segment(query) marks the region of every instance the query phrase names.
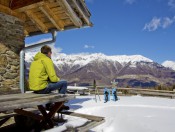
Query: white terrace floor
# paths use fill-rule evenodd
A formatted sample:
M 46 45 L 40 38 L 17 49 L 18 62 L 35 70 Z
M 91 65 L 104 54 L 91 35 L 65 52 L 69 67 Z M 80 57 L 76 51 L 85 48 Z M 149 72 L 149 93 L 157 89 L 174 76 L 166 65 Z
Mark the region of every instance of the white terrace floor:
M 171 99 L 155 97 L 150 97 L 132 96 L 126 97 L 128 96 L 122 96 L 118 97 L 121 98 L 116 102 L 112 101 L 112 100 L 106 103 L 104 103 L 103 98 L 103 96 L 101 96 L 101 101 L 97 101 L 97 103 L 94 99 L 94 96 L 78 96 L 76 99 L 69 101 L 68 105 L 70 106 L 71 110 L 81 113 L 88 114 L 105 117 L 105 123 L 96 127 L 89 131 L 94 132 L 174 132 L 175 130 L 175 99 Z M 65 130 L 67 126 L 71 126 L 74 127 L 79 126 L 87 122 L 87 120 L 86 119 L 68 116 L 64 117 L 68 119 L 68 122 L 63 125 L 58 126 L 48 131 L 49 132 L 56 132 Z

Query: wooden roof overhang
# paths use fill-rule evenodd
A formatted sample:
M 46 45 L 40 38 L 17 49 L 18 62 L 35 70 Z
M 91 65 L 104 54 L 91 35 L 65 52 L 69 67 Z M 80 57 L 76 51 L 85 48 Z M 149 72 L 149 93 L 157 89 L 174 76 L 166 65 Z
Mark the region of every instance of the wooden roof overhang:
M 86 26 L 92 26 L 92 22 L 91 24 L 90 19 L 91 14 L 87 8 L 84 0 L 0 0 L 0 12 L 2 12 L 16 17 L 24 21 L 24 30 L 25 36 L 37 34 L 46 33 L 53 29 L 56 29 L 57 31 L 61 31 L 73 28 L 80 28 Z

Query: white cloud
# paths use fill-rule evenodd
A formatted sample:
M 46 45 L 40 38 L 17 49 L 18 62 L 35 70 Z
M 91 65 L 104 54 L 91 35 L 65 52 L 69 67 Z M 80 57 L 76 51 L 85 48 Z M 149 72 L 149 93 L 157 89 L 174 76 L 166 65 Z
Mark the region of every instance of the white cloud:
M 53 43 L 49 44 L 46 44 L 52 48 L 52 52 L 54 56 L 57 52 L 58 53 L 62 51 L 62 48 L 58 48 L 54 46 L 56 45 Z M 25 44 L 25 47 L 36 44 L 36 43 L 40 43 L 44 42 L 49 41 L 52 39 L 50 38 L 44 38 L 40 40 L 32 43 Z M 38 47 L 27 52 L 32 52 L 30 51 L 35 52 L 36 52 L 40 51 L 41 47 L 41 46 Z
M 172 24 L 173 24 L 174 20 L 175 19 L 170 19 L 169 17 L 165 17 L 164 19 L 163 17 L 162 24 L 162 28 L 164 28 L 164 29 L 168 27 Z
M 143 30 L 154 31 L 159 27 L 161 23 L 160 22 L 160 18 L 158 18 L 154 17 L 151 21 L 151 22 L 145 24 L 144 28 L 143 29 Z
M 158 29 L 158 28 L 162 28 L 165 29 L 172 25 L 175 21 L 175 17 L 172 18 L 172 19 L 168 17 L 160 18 L 155 17 L 148 23 L 146 23 L 143 29 L 144 30 L 150 31 L 154 31 Z
M 94 49 L 96 47 L 88 45 L 84 45 L 84 48 L 87 49 L 89 48 Z
M 172 7 L 170 8 L 175 8 L 175 0 L 169 0 L 168 2 L 168 6 Z
M 50 45 L 50 46 L 52 49 L 52 53 L 60 53 L 62 50 L 63 49 L 59 47 L 55 47 L 55 45 Z
M 125 0 L 126 3 L 131 4 L 135 3 L 137 1 L 135 0 Z

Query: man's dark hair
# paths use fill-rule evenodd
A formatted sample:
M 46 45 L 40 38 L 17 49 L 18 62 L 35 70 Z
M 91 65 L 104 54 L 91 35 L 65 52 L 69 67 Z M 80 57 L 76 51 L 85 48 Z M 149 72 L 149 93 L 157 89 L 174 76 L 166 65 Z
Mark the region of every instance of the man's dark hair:
M 41 53 L 45 54 L 49 54 L 47 53 L 51 52 L 51 48 L 48 46 L 46 45 L 41 48 Z

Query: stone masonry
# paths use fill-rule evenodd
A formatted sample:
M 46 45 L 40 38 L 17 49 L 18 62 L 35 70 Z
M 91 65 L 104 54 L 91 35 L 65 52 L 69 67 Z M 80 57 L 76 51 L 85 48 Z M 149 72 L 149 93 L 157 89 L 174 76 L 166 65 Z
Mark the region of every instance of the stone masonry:
M 24 39 L 23 22 L 18 19 L 18 18 L 8 15 L 1 13 L 0 14 L 0 91 L 5 90 L 19 89 L 19 74 L 20 65 L 19 67 L 20 62 L 19 57 L 20 50 L 24 47 Z

